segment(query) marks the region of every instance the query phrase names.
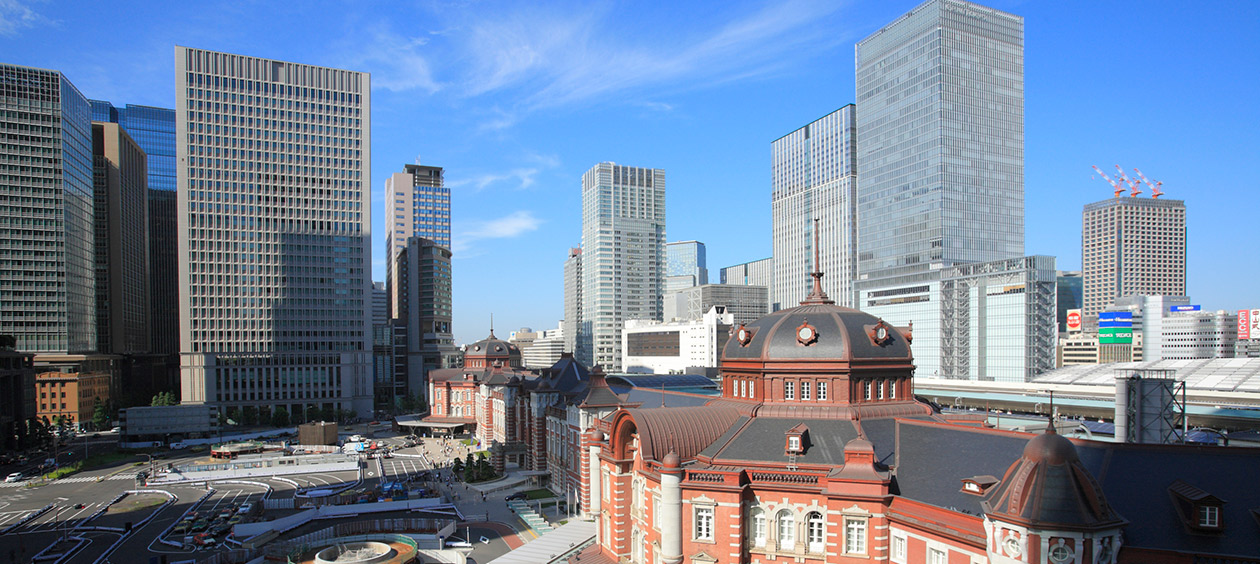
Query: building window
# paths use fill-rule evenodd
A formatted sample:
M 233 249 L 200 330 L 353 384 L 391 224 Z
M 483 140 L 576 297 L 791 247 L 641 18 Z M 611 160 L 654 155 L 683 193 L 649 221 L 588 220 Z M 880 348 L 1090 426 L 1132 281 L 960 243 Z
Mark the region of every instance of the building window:
M 866 554 L 866 535 L 867 521 L 864 519 L 845 519 L 845 543 L 844 548 L 846 553 L 853 554 Z
M 714 528 L 714 508 L 710 506 L 696 507 L 695 512 L 695 530 L 694 535 L 696 540 L 701 540 L 712 541 Z
M 1199 507 L 1199 525 L 1202 527 L 1210 527 L 1214 528 L 1219 526 L 1219 507 L 1211 505 L 1205 505 Z
M 906 558 L 907 544 L 907 539 L 903 536 L 894 536 L 892 539 L 891 556 L 894 561 L 904 563 Z
M 801 399 L 807 401 L 811 399 L 811 382 L 801 382 Z
M 885 383 L 883 380 L 879 380 L 876 384 L 878 399 L 883 400 L 885 397 Z
M 740 381 L 740 397 L 747 397 L 747 381 Z
M 897 397 L 896 390 L 897 380 L 892 380 L 888 382 L 888 395 L 889 399 L 896 399 Z
M 932 548 L 928 550 L 928 564 L 947 564 L 946 553 L 938 549 Z
M 824 528 L 825 523 L 822 515 L 817 512 L 810 512 L 807 517 L 807 539 L 809 552 L 814 553 L 820 553 L 824 551 L 824 545 L 825 541 Z
M 795 524 L 791 511 L 786 509 L 780 511 L 776 516 L 778 540 L 778 548 L 781 550 L 790 550 L 794 545 L 795 539 L 794 535 L 795 529 Z
M 872 400 L 872 382 L 868 381 L 863 382 L 864 392 L 864 400 Z
M 784 400 L 795 400 L 795 382 L 788 381 L 784 383 Z
M 818 400 L 823 401 L 827 401 L 827 382 L 823 381 L 818 383 Z
M 799 436 L 790 436 L 788 440 L 788 450 L 791 452 L 799 452 L 801 449 L 801 440 Z
M 754 546 L 760 547 L 764 547 L 767 536 L 766 519 L 765 511 L 760 508 L 753 508 L 751 516 L 751 535 Z

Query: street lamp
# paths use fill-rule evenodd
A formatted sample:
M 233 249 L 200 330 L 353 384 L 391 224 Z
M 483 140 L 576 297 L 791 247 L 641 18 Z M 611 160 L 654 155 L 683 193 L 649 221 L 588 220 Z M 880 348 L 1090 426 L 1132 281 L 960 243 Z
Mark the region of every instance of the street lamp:
M 58 505 L 55 512 L 54 520 L 60 525 L 60 521 L 59 517 L 60 513 L 64 506 Z M 57 497 L 54 501 L 68 501 L 68 498 L 61 497 Z M 63 524 L 62 528 L 63 530 L 63 535 L 62 540 L 66 539 L 65 538 L 65 533 L 66 529 Z

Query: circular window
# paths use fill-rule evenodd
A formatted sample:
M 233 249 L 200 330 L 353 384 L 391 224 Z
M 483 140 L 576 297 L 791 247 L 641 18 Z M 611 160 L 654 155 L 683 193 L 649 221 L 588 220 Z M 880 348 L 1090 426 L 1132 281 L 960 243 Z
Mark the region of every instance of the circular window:
M 1022 552 L 1019 539 L 1013 534 L 1009 534 L 1004 541 L 1003 546 L 1007 555 L 1013 557 L 1019 557 Z
M 1059 563 L 1066 562 L 1072 559 L 1073 555 L 1073 550 L 1068 546 L 1061 543 L 1050 548 L 1049 553 L 1049 557 L 1052 562 Z

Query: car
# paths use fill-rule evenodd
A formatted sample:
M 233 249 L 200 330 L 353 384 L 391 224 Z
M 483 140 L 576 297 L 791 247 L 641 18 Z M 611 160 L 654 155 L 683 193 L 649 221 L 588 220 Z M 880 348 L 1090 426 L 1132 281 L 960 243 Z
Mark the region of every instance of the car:
M 234 511 L 231 509 L 224 509 L 218 514 L 218 518 L 225 521 L 230 518 L 234 515 Z
M 16 472 L 8 475 L 5 480 L 6 483 L 12 483 L 19 482 L 26 477 L 20 472 Z
M 229 519 L 227 523 L 230 527 L 240 523 L 244 522 L 244 516 L 240 515 L 236 515 Z
M 220 536 L 230 531 L 233 526 L 225 522 L 214 526 L 209 529 L 209 533 L 214 536 Z
M 525 492 L 516 492 L 505 497 L 505 501 L 522 500 L 528 499 Z
M 193 523 L 193 522 L 188 520 L 184 520 L 176 524 L 172 529 L 172 533 L 177 534 L 183 534 L 189 531 Z
M 210 526 L 210 522 L 205 519 L 199 519 L 193 523 L 189 530 L 193 532 L 201 532 L 206 530 Z
M 238 515 L 247 515 L 251 514 L 254 510 L 254 504 L 251 502 L 243 502 L 239 508 Z

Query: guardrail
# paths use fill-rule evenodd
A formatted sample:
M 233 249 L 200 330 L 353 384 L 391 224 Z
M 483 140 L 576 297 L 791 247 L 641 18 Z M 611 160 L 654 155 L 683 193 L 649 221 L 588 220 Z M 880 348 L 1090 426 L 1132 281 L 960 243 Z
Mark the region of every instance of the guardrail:
M 98 557 L 98 561 L 108 561 L 108 556 L 123 542 L 138 530 L 152 520 L 163 510 L 177 501 L 178 497 L 171 493 L 163 490 L 129 490 L 124 494 L 141 494 L 143 493 L 167 495 L 168 499 L 166 503 L 159 507 L 143 519 L 138 522 L 134 523 L 131 530 L 121 534 L 118 540 L 111 545 Z
M 49 504 L 28 514 L 18 521 L 1 531 L 0 534 L 6 534 L 24 525 L 30 521 L 53 509 L 56 503 L 49 503 Z

